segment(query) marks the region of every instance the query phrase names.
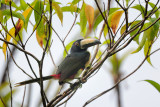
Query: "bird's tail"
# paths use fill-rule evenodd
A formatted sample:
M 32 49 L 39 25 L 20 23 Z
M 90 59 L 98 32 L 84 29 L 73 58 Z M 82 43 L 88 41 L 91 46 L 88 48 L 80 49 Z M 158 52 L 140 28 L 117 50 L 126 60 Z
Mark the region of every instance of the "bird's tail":
M 28 80 L 21 82 L 15 84 L 16 88 L 18 86 L 20 86 L 33 83 L 38 82 L 39 83 L 40 82 L 40 78 L 38 78 L 34 79 Z M 53 78 L 53 76 L 45 76 L 47 77 L 43 77 L 43 81 L 48 80 Z

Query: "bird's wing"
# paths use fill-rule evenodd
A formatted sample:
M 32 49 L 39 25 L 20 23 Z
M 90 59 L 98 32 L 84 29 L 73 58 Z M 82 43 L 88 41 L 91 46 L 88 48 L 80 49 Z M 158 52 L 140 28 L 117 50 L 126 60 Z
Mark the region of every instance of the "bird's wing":
M 77 73 L 79 69 L 84 68 L 86 63 L 89 61 L 90 54 L 89 53 L 89 52 L 83 52 L 78 53 L 73 53 L 67 56 L 59 66 L 57 72 L 57 74 L 61 74 L 61 78 L 59 79 L 62 81 Z

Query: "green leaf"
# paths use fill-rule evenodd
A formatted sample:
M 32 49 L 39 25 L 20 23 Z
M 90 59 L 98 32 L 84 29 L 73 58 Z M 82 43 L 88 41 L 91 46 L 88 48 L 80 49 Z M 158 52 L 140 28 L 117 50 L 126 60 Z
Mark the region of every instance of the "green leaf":
M 38 35 L 43 35 L 44 34 L 44 25 L 42 20 L 43 18 L 41 18 L 41 15 L 43 10 L 43 5 L 41 1 L 37 1 L 35 5 L 34 8 L 36 11 L 34 11 L 35 21 L 37 26 L 38 25 L 38 27 L 37 27 L 37 33 L 38 33 Z M 39 12 L 37 13 L 37 12 Z M 40 22 L 40 23 L 39 23 Z M 38 24 L 39 24 L 39 25 Z
M 66 49 L 68 53 L 69 49 L 73 46 L 72 45 L 75 41 L 76 40 L 72 41 L 68 44 L 67 43 Z M 64 59 L 67 55 L 67 54 L 65 50 L 64 49 L 63 55 Z
M 39 21 L 40 21 L 42 12 L 43 12 L 43 7 L 44 9 L 42 2 L 41 1 L 37 1 L 34 7 L 34 9 L 37 11 L 34 11 L 34 13 L 36 25 L 38 25 Z
M 155 4 L 154 3 L 149 2 L 149 4 L 152 7 L 152 10 L 154 8 L 155 11 L 157 9 L 157 6 L 155 7 Z M 156 18 L 159 18 L 159 15 L 160 14 L 158 10 L 154 13 L 155 14 Z M 155 7 L 155 8 L 154 7 Z
M 102 54 L 101 50 L 99 50 L 96 56 L 96 59 L 99 59 L 99 57 L 101 61 L 101 58 L 100 57 Z
M 126 0 L 126 5 L 128 8 L 128 4 L 130 0 Z
M 140 21 L 141 20 L 137 20 L 133 22 L 130 27 L 132 28 L 133 27 L 139 23 Z M 133 40 L 138 44 L 139 44 L 139 38 L 140 34 L 138 34 Z M 138 31 L 139 29 L 138 28 L 136 29 L 130 33 L 131 36 L 135 35 Z
M 108 30 L 108 28 L 106 24 L 105 23 L 104 32 L 104 36 L 107 36 Z
M 1 24 L 3 20 L 3 12 L 4 11 L 0 10 L 0 20 Z
M 130 8 L 133 8 L 140 11 L 142 14 L 142 18 L 144 18 L 144 16 L 145 8 L 141 5 L 136 5 Z
M 25 19 L 23 15 L 22 14 L 18 12 L 12 11 L 12 16 L 14 17 L 21 18 L 19 19 L 23 20 L 24 24 L 25 23 Z M 8 9 L 5 10 L 4 11 L 3 9 L 2 14 L 7 16 L 11 16 L 10 10 Z
M 58 4 L 58 2 L 52 2 L 52 5 L 54 9 L 57 14 L 57 15 L 61 22 L 62 25 L 63 23 L 63 14 L 61 8 Z
M 24 0 L 20 0 L 20 6 L 23 10 L 27 10 L 26 9 L 28 6 Z
M 143 47 L 146 41 L 147 37 L 147 35 L 145 31 L 142 38 L 142 39 L 138 47 L 135 51 L 131 52 L 133 53 L 131 54 L 139 52 Z
M 99 24 L 103 21 L 103 18 L 101 14 L 96 18 L 93 28 L 95 30 Z M 109 15 L 116 11 L 120 9 L 121 8 L 111 8 L 110 11 Z M 106 12 L 103 12 L 104 17 L 106 15 L 104 14 L 108 11 L 104 11 Z
M 1 4 L 2 0 L 0 0 L 0 7 L 1 9 Z
M 74 5 L 80 2 L 82 0 L 73 0 L 72 3 L 72 5 Z
M 79 8 L 76 7 L 78 6 L 72 5 L 68 6 L 65 6 L 60 9 L 64 12 L 71 12 L 73 15 L 73 12 L 78 12 L 79 14 L 80 10 Z
M 86 32 L 87 18 L 86 20 L 85 11 L 86 4 L 84 2 L 83 5 L 82 9 L 80 13 L 80 25 L 81 31 L 83 34 L 82 35 L 84 36 Z
M 149 50 L 149 46 L 151 45 L 151 42 L 147 40 L 145 43 L 144 48 L 144 54 L 146 57 L 147 53 L 150 54 L 151 48 L 151 46 Z M 151 66 L 152 64 L 149 56 L 147 59 L 147 61 Z
M 155 88 L 156 88 L 159 93 L 160 91 L 160 84 L 159 84 L 156 82 L 152 80 L 143 80 L 149 83 Z
M 153 26 L 146 30 L 147 33 L 146 33 L 149 41 L 153 41 L 156 36 L 157 36 L 159 28 L 159 22 L 157 21 Z M 151 18 L 149 24 L 148 22 L 148 26 L 146 27 L 150 26 L 153 22 L 157 20 L 156 18 Z
M 122 26 L 121 29 L 120 34 L 122 35 L 126 30 L 126 24 Z

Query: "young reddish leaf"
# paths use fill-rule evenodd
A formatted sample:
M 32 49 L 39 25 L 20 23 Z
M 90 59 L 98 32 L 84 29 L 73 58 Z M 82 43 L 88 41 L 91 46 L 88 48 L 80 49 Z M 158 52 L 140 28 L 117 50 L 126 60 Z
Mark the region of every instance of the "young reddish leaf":
M 117 11 L 115 12 L 110 15 L 109 16 L 108 20 L 109 24 L 112 29 L 114 34 L 116 33 L 117 28 L 119 24 L 120 19 L 122 15 L 124 12 L 125 11 Z
M 63 14 L 61 8 L 58 4 L 58 2 L 52 2 L 52 5 L 54 9 L 57 14 L 57 15 L 61 22 L 62 25 L 63 23 Z
M 19 19 L 15 27 L 16 28 L 15 33 L 15 38 L 16 36 L 21 29 L 23 25 L 23 21 L 20 20 L 22 19 Z
M 86 5 L 85 10 L 85 15 L 89 24 L 89 29 L 91 30 L 93 24 L 94 18 L 94 8 L 92 6 L 88 5 Z
M 14 27 L 10 29 L 9 34 L 8 33 L 5 39 L 9 42 L 11 40 L 11 36 L 10 35 L 12 35 L 14 37 L 15 34 L 15 28 Z M 2 50 L 6 60 L 6 51 L 7 51 L 7 44 L 4 42 L 2 48 L 4 49 Z M 9 35 L 9 34 L 11 34 Z

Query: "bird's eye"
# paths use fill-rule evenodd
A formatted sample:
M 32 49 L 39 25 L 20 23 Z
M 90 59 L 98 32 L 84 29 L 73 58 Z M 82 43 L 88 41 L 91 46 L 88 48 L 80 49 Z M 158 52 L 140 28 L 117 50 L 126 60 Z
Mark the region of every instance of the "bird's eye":
M 79 46 L 79 43 L 76 42 L 75 45 L 78 46 Z

